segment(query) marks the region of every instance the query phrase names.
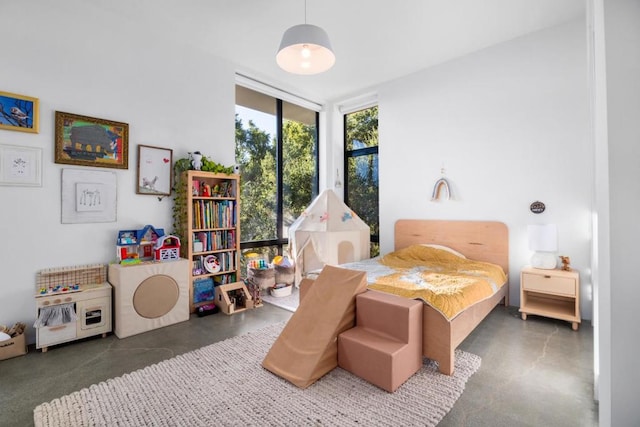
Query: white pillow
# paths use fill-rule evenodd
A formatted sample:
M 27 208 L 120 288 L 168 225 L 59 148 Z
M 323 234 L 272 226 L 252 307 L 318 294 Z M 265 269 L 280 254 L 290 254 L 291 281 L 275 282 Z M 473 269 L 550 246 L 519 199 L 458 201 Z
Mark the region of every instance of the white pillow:
M 443 245 L 433 244 L 423 244 L 422 246 L 430 247 L 432 248 L 444 250 L 453 254 L 459 257 L 467 259 L 466 258 L 466 256 L 455 250 L 449 247 Z

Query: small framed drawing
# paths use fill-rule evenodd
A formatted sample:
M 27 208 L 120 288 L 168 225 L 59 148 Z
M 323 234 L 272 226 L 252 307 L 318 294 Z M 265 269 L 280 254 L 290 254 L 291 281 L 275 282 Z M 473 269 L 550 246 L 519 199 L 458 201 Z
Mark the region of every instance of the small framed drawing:
M 61 193 L 62 209 L 61 220 L 62 224 L 79 223 L 116 222 L 117 182 L 115 172 L 107 171 L 100 171 L 89 169 L 62 169 L 62 189 Z
M 144 145 L 138 145 L 137 183 L 136 194 L 157 195 L 171 195 L 172 170 L 172 150 L 163 148 Z
M 0 129 L 13 130 L 34 133 L 38 133 L 39 119 L 39 99 L 26 96 L 0 91 Z
M 42 185 L 42 151 L 40 148 L 6 145 L 0 145 L 0 185 L 21 186 L 33 186 L 38 187 Z
M 55 163 L 123 169 L 128 169 L 128 124 L 119 122 L 56 111 L 55 116 Z

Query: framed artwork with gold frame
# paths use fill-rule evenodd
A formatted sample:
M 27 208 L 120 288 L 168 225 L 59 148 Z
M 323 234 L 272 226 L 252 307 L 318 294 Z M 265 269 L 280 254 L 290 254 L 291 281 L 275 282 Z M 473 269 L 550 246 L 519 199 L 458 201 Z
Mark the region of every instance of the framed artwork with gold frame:
M 0 129 L 11 130 L 34 133 L 38 133 L 39 129 L 39 100 L 36 98 L 0 91 Z
M 55 116 L 55 163 L 111 168 L 128 169 L 128 124 L 109 120 L 56 111 Z

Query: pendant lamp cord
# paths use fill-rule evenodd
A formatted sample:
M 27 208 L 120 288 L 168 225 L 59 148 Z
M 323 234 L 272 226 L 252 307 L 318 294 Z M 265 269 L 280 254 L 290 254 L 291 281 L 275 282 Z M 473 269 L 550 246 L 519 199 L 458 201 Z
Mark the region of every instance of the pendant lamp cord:
M 305 26 L 307 23 L 307 0 L 305 0 L 304 4 L 305 16 Z

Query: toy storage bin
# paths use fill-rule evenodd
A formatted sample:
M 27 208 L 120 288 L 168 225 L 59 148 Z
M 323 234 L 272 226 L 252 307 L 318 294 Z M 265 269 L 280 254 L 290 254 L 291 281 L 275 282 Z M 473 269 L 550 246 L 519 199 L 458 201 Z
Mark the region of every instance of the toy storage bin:
M 275 283 L 280 284 L 293 284 L 295 279 L 295 275 L 294 274 L 295 270 L 293 266 L 286 266 L 274 265 L 275 273 Z
M 8 340 L 0 341 L 0 360 L 3 360 L 27 354 L 27 349 L 25 337 L 25 333 L 22 333 Z
M 247 272 L 248 280 L 262 289 L 266 289 L 272 287 L 276 284 L 275 272 L 274 268 L 254 268 L 248 267 Z

